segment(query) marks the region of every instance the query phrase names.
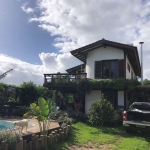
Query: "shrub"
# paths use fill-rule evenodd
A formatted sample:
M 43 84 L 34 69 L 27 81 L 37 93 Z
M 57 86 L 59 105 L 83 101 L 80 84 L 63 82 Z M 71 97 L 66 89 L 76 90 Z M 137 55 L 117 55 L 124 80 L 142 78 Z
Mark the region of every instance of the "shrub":
M 63 114 L 59 114 L 58 121 L 63 121 L 63 126 L 64 124 L 67 125 L 69 124 L 69 126 L 72 122 L 72 121 L 71 117 L 70 119 L 67 113 L 61 113 Z
M 7 131 L 3 130 L 5 131 L 0 131 L 0 144 L 3 140 L 4 141 L 8 144 L 8 149 L 11 150 L 16 150 L 17 143 L 21 137 L 21 134 L 15 132 Z
M 86 122 L 87 120 L 87 115 L 86 115 L 80 111 L 79 112 L 75 112 L 72 108 L 68 108 L 70 109 L 67 109 L 67 112 L 70 118 L 71 117 L 73 120 L 73 122 L 81 121 L 82 122 Z
M 112 119 L 113 121 L 114 115 L 114 108 L 111 103 L 104 98 L 104 95 L 102 95 L 102 97 L 98 100 L 94 101 L 91 105 L 90 109 L 89 110 L 88 118 L 90 123 L 95 124 L 100 124 L 101 126 L 105 123 L 110 122 Z

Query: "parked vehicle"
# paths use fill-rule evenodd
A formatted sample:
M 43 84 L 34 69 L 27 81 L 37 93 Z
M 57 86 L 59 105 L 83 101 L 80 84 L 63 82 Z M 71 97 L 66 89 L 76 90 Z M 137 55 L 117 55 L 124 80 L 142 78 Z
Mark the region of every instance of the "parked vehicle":
M 150 103 L 148 102 L 134 102 L 129 108 L 129 110 L 123 112 L 123 127 L 125 128 L 126 132 L 138 131 L 139 132 L 146 131 L 150 130 Z

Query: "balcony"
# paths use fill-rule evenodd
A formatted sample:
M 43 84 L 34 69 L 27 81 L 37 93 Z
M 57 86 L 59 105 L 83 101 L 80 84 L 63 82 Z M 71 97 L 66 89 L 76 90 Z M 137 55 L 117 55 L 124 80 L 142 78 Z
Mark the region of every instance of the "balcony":
M 86 78 L 87 74 L 85 73 L 71 73 L 73 74 L 69 73 L 70 74 L 66 73 L 60 73 L 56 74 L 44 74 L 44 82 L 43 86 L 48 88 L 51 89 L 55 90 L 57 89 L 62 90 L 66 90 L 70 91 L 75 90 L 76 84 L 76 82 L 80 80 L 81 79 Z

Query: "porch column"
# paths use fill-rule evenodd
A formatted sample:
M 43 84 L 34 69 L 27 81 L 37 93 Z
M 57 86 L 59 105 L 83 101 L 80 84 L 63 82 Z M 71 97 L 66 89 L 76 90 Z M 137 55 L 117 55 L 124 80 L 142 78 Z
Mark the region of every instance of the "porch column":
M 127 93 L 125 89 L 124 91 L 124 110 L 126 110 L 126 97 Z

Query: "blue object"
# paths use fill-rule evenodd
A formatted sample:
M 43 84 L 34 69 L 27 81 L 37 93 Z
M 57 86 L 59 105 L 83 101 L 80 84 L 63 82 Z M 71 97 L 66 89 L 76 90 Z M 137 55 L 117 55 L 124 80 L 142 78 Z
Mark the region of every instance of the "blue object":
M 13 129 L 18 128 L 12 124 L 14 123 L 12 122 L 7 121 L 3 120 L 0 120 L 0 132 L 2 130 Z M 28 124 L 28 127 L 31 126 L 35 125 L 33 124 Z
M 60 107 L 58 106 L 56 106 L 56 108 L 58 111 Z

